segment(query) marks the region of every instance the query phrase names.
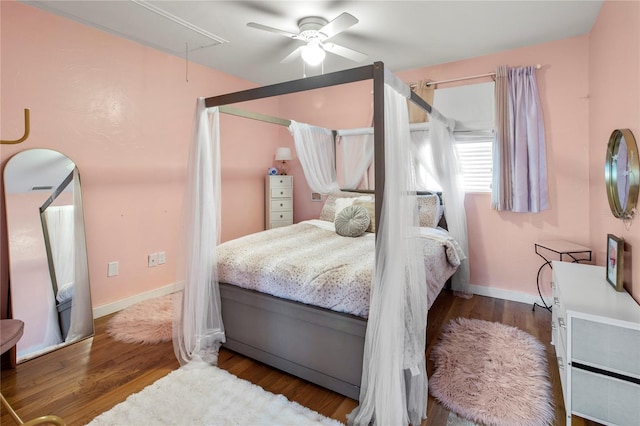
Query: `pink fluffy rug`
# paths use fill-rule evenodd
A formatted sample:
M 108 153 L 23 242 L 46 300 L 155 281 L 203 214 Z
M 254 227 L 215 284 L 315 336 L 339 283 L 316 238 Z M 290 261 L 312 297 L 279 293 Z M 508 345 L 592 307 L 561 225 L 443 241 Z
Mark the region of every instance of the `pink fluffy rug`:
M 447 324 L 441 334 L 440 340 L 432 350 L 431 357 L 435 364 L 435 371 L 429 379 L 429 391 L 448 409 L 469 420 L 487 425 L 551 425 L 554 419 L 554 409 L 546 361 L 545 348 L 536 338 L 519 329 L 498 323 L 472 319 L 459 318 Z
M 167 295 L 161 297 L 147 300 L 131 306 L 119 312 L 110 319 L 107 325 L 107 333 L 117 340 L 129 343 L 153 344 L 170 341 L 172 338 L 172 327 L 173 295 Z

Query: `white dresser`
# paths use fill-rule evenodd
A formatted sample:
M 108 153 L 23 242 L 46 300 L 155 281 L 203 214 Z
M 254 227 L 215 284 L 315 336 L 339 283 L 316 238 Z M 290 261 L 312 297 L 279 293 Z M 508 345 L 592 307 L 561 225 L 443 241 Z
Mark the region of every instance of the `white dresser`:
M 283 175 L 266 176 L 265 191 L 265 228 L 269 229 L 293 224 L 293 176 Z
M 552 261 L 553 276 L 552 343 L 555 347 L 567 417 L 566 425 L 571 425 L 571 414 L 607 425 L 640 425 L 640 305 L 626 292 L 617 292 L 605 279 L 605 267 L 573 263 Z

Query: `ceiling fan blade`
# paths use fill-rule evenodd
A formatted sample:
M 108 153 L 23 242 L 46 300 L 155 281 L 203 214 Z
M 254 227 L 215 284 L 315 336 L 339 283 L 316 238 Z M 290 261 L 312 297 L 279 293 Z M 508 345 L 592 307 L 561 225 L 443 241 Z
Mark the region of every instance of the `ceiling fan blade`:
M 252 22 L 248 22 L 246 26 L 274 33 L 285 36 L 286 37 L 294 39 L 298 39 L 300 38 L 298 34 L 293 33 L 275 28 L 256 23 Z
M 322 47 L 326 51 L 336 55 L 341 56 L 356 62 L 362 62 L 367 59 L 368 55 L 333 43 L 323 43 Z
M 318 30 L 325 35 L 327 39 L 334 36 L 343 31 L 349 28 L 359 22 L 359 20 L 349 13 L 343 12 L 343 13 L 327 24 Z
M 303 50 L 306 46 L 300 46 L 289 54 L 289 55 L 282 60 L 281 63 L 287 63 L 292 61 L 298 58 L 301 54 Z

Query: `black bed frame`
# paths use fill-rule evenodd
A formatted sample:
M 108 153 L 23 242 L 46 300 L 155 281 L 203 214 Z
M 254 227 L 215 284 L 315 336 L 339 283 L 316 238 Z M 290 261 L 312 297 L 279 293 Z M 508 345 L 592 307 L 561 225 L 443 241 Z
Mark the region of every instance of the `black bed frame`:
M 275 297 L 220 282 L 221 307 L 227 348 L 354 399 L 359 397 L 366 328 L 366 319 Z M 383 62 L 376 62 L 371 65 L 207 98 L 205 102 L 205 107 L 214 107 L 372 79 L 373 83 L 374 115 L 374 147 L 376 228 L 379 228 L 384 192 L 385 175 L 384 68 Z M 431 113 L 431 106 L 412 91 L 411 100 L 426 111 Z

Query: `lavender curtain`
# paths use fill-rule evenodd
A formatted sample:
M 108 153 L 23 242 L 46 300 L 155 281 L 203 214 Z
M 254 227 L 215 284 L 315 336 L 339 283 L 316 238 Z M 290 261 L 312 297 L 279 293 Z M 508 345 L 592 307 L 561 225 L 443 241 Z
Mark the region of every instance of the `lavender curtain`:
M 539 212 L 548 208 L 545 140 L 543 119 L 534 67 L 509 68 L 499 67 L 496 73 L 496 139 L 494 145 L 494 178 L 492 194 L 492 207 L 497 210 L 520 212 Z

